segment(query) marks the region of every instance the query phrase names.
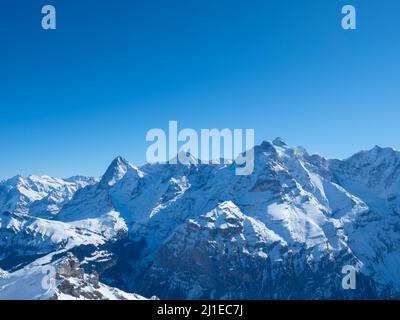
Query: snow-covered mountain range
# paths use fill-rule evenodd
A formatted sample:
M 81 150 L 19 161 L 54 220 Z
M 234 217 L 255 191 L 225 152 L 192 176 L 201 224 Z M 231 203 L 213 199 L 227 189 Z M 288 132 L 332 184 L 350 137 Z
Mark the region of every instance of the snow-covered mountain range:
M 101 178 L 79 177 L 60 179 L 43 176 L 15 177 L 0 183 L 0 298 L 18 298 L 19 286 L 24 286 L 25 278 L 36 279 L 39 269 L 51 266 L 55 268 L 73 256 L 82 271 L 78 280 L 73 277 L 68 282 L 95 290 L 83 280 L 97 276 L 102 290 L 87 297 L 124 298 L 139 297 L 125 292 L 135 292 L 147 297 L 197 299 L 292 299 L 400 298 L 400 153 L 390 148 L 376 148 L 360 152 L 345 160 L 329 160 L 317 155 L 310 155 L 301 147 L 292 148 L 279 138 L 272 142 L 266 141 L 254 148 L 255 163 L 253 174 L 246 176 L 235 176 L 235 163 L 218 165 L 194 164 L 147 164 L 137 168 L 119 156 L 115 159 Z M 342 268 L 345 264 L 357 268 L 357 286 L 355 290 L 343 290 L 342 285 Z M 71 298 L 70 291 L 60 291 L 62 275 L 49 295 L 33 292 L 28 298 Z

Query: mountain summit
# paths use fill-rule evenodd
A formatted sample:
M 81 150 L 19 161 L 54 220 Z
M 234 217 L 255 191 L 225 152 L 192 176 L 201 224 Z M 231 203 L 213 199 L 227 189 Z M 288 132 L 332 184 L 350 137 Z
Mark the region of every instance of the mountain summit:
M 132 165 L 126 160 L 120 156 L 117 156 L 111 163 L 105 173 L 102 177 L 100 183 L 101 185 L 105 185 L 112 186 L 116 183 L 125 175 L 129 168 L 132 168 Z
M 272 144 L 276 146 L 283 147 L 288 147 L 288 145 L 282 138 L 278 137 L 277 138 L 273 140 Z

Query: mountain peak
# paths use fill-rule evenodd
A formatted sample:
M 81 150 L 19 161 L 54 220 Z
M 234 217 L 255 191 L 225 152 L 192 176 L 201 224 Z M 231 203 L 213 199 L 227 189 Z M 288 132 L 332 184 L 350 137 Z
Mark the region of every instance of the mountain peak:
M 362 161 L 372 161 L 372 162 L 378 159 L 389 157 L 400 157 L 400 152 L 390 147 L 381 147 L 377 145 L 375 145 L 372 149 L 366 150 L 361 151 L 356 153 L 345 160 L 350 161 L 358 161 L 361 159 L 365 159 Z
M 18 174 L 19 175 L 16 175 L 6 180 L 4 180 L 4 184 L 5 183 L 9 185 L 15 185 L 23 181 L 23 179 L 22 175 Z
M 116 183 L 125 175 L 129 168 L 132 168 L 132 165 L 126 160 L 122 157 L 121 156 L 117 156 L 111 163 L 102 178 L 101 177 L 100 185 L 105 185 L 112 186 Z
M 392 153 L 397 151 L 394 148 L 390 147 L 382 147 L 378 145 L 375 145 L 373 149 L 370 151 L 381 152 L 387 152 Z
M 272 144 L 279 147 L 288 147 L 288 145 L 282 138 L 278 137 L 272 141 Z
M 112 163 L 121 164 L 129 164 L 129 162 L 121 156 L 117 156 L 112 162 Z

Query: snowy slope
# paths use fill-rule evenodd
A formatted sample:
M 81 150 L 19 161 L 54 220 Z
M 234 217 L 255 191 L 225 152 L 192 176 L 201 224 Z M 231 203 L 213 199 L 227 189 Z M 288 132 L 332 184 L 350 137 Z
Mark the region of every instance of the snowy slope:
M 343 161 L 331 160 L 328 166 L 337 181 L 351 193 L 363 199 L 368 206 L 369 210 L 355 219 L 347 220 L 345 224 L 345 230 L 349 237 L 349 241 L 354 251 L 365 263 L 365 272 L 371 275 L 381 283 L 398 291 L 400 280 L 400 200 L 400 152 L 390 148 L 383 148 L 376 146 L 368 151 L 362 151 Z
M 125 292 L 116 288 L 111 287 L 99 282 L 97 276 L 92 274 L 87 274 L 79 267 L 79 262 L 75 257 L 67 256 L 66 258 L 57 260 L 50 264 L 41 265 L 35 264 L 29 265 L 15 272 L 6 274 L 0 277 L 0 300 L 46 300 L 50 299 L 63 300 L 145 300 L 145 298 L 139 295 Z
M 111 242 L 114 242 L 126 236 L 127 228 L 124 222 L 116 212 L 111 211 L 106 214 L 98 218 L 75 221 L 68 223 L 60 221 L 50 220 L 12 213 L 7 212 L 0 214 L 0 267 L 6 268 L 10 270 L 23 266 L 31 262 L 41 256 L 53 252 L 70 250 L 76 247 L 89 246 L 96 248 Z

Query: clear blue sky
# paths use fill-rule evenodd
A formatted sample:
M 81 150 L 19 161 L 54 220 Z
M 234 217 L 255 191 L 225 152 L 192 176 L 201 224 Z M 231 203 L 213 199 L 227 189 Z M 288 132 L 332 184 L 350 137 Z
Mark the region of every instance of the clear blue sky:
M 281 136 L 291 145 L 302 145 L 311 152 L 331 157 L 346 157 L 359 150 L 379 145 L 400 148 L 400 2 L 396 0 L 250 0 L 115 0 L 111 1 L 87 0 L 2 0 L 0 4 L 0 179 L 17 174 L 47 174 L 64 177 L 75 174 L 100 175 L 117 154 L 139 164 L 145 161 L 146 131 L 156 127 L 167 128 L 168 120 L 178 120 L 180 127 L 205 128 L 255 128 L 257 142 Z M 341 30 L 341 6 L 351 3 L 357 8 L 357 31 Z M 41 30 L 41 6 L 52 3 L 57 9 L 57 31 Z

